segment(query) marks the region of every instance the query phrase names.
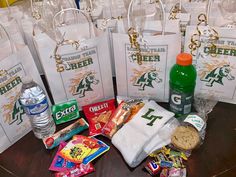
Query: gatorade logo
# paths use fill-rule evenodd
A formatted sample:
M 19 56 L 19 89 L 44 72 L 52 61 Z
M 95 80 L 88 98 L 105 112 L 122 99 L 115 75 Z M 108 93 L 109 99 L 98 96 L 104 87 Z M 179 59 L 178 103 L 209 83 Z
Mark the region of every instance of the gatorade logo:
M 181 105 L 181 95 L 179 95 L 173 94 L 172 96 L 171 94 L 171 99 L 173 103 L 177 105 Z

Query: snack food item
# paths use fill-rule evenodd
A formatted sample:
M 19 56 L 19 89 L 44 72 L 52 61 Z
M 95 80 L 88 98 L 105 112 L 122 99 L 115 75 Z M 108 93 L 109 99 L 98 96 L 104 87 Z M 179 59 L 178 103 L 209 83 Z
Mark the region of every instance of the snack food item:
M 108 146 L 104 143 L 94 138 L 91 138 L 80 135 L 78 135 L 74 137 L 73 138 L 59 153 L 62 157 L 72 162 L 76 163 L 80 163 L 87 164 L 105 152 L 109 150 L 109 146 Z
M 138 101 L 138 102 L 131 104 L 131 112 L 127 119 L 126 119 L 124 123 L 126 123 L 130 121 L 138 112 L 145 104 L 144 102 Z
M 179 168 L 175 168 L 173 167 L 169 169 L 169 172 L 168 177 L 186 177 L 186 168 L 181 168 L 183 169 Z
M 102 129 L 108 121 L 111 115 L 115 109 L 115 101 L 116 100 L 112 99 L 110 100 L 88 105 L 82 107 L 85 115 L 89 123 L 89 134 L 90 136 L 94 136 L 98 135 L 102 133 Z
M 130 115 L 131 111 L 130 105 L 125 102 L 121 102 L 118 107 L 113 113 L 110 118 L 108 122 L 104 127 L 102 130 L 102 133 L 103 135 L 109 137 L 107 138 L 112 138 L 112 137 L 121 127 L 124 123 L 128 117 Z
M 52 149 L 60 144 L 61 141 L 65 141 L 69 139 L 76 134 L 77 134 L 84 130 L 88 128 L 88 125 L 86 121 L 82 118 L 80 118 L 80 119 L 63 129 L 59 131 L 51 136 L 43 139 L 43 142 L 47 150 L 48 149 Z
M 164 160 L 161 160 L 159 163 L 159 165 L 163 168 L 171 168 L 173 166 L 173 162 Z
M 75 166 L 76 164 L 72 162 L 66 160 L 58 154 L 60 150 L 64 148 L 65 147 L 67 143 L 63 141 L 63 142 L 60 143 L 58 150 L 49 168 L 50 171 L 55 171 L 59 172 L 63 171 L 68 170 Z
M 148 162 L 146 166 L 145 165 L 145 169 L 149 172 L 150 175 L 154 176 L 158 174 L 161 170 L 161 168 L 154 160 L 149 162 Z
M 95 170 L 92 164 L 90 163 L 86 165 L 82 164 L 78 164 L 74 167 L 71 169 L 61 172 L 59 172 L 55 173 L 55 177 L 78 177 L 83 176 L 92 172 L 95 171 Z
M 73 120 L 79 118 L 80 114 L 79 115 L 79 110 L 77 102 L 74 98 L 73 100 L 72 100 L 62 103 L 54 105 L 53 105 L 51 109 L 54 120 L 57 125 L 60 124 Z
M 168 177 L 169 171 L 167 168 L 163 168 L 160 174 L 160 177 Z
M 191 150 L 195 148 L 199 145 L 200 141 L 200 137 L 198 131 L 194 128 L 190 126 L 182 126 L 184 125 L 177 127 L 173 134 L 172 133 L 171 142 L 174 146 L 175 147 L 181 150 Z

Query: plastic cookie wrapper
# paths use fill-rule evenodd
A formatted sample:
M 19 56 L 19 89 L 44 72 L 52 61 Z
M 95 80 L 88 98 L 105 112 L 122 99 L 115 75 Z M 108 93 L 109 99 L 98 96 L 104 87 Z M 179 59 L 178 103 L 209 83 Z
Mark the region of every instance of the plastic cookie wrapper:
M 184 151 L 190 151 L 200 146 L 204 141 L 206 130 L 208 115 L 213 109 L 214 107 L 217 103 L 217 101 L 210 98 L 205 97 L 198 95 L 194 97 L 194 104 L 195 110 L 198 112 L 194 113 L 194 112 L 188 115 L 181 118 L 182 120 L 181 125 L 176 128 L 171 137 L 171 142 L 173 147 L 179 150 Z

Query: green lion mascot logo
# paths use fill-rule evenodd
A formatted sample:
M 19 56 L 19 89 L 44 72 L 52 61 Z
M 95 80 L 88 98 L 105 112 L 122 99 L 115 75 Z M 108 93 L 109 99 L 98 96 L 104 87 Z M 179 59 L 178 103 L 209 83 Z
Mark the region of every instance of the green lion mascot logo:
M 225 78 L 227 78 L 229 80 L 234 80 L 235 78 L 235 77 L 231 75 L 231 69 L 229 64 L 225 64 L 221 67 L 218 67 L 214 69 L 208 73 L 202 78 L 199 80 L 206 82 L 206 86 L 211 87 L 213 87 L 214 83 L 218 83 L 219 84 L 224 85 L 223 80 Z
M 137 79 L 134 83 L 133 85 L 139 87 L 139 90 L 144 91 L 146 87 L 149 87 L 154 88 L 153 85 L 154 80 L 157 84 L 158 83 L 162 82 L 162 79 L 158 77 L 158 72 L 155 70 L 151 70 L 149 71 L 144 73 L 139 77 Z
M 85 97 L 85 93 L 88 91 L 93 91 L 92 87 L 92 83 L 93 84 L 97 85 L 99 82 L 100 81 L 95 78 L 95 74 L 91 72 L 90 72 L 84 76 L 79 82 L 77 86 L 75 86 L 75 91 L 74 95 L 78 95 L 80 99 L 81 98 Z

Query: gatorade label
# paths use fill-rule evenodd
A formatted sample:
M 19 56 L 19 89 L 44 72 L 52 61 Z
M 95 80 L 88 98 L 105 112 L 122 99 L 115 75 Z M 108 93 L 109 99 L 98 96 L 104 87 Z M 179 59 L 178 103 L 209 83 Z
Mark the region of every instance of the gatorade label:
M 74 98 L 73 100 L 70 100 L 70 101 L 58 104 L 55 105 L 51 108 L 54 120 L 57 125 L 63 123 L 79 118 L 79 116 L 80 116 L 77 102 Z
M 188 114 L 192 111 L 191 110 L 193 99 L 193 93 L 187 93 L 189 94 L 184 93 L 171 89 L 170 90 L 170 96 L 169 98 L 170 110 L 176 114 Z

